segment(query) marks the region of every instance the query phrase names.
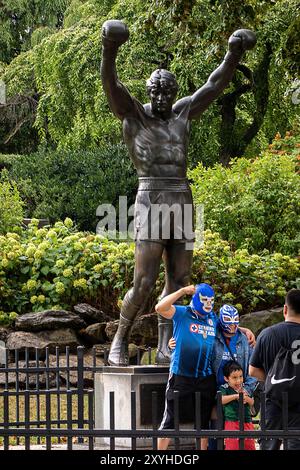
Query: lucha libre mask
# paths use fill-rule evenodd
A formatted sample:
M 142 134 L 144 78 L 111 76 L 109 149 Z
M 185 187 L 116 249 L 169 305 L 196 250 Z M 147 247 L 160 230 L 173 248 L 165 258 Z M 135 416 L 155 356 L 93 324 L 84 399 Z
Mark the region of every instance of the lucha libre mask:
M 226 332 L 226 333 L 235 334 L 239 323 L 239 316 L 238 312 L 236 308 L 230 305 L 223 305 L 220 310 L 219 318 L 219 322 L 222 330 Z
M 212 287 L 205 283 L 200 283 L 202 284 L 196 285 L 196 289 L 195 293 L 192 298 L 190 305 L 193 311 L 202 315 L 207 315 L 212 312 L 214 304 L 214 291 Z

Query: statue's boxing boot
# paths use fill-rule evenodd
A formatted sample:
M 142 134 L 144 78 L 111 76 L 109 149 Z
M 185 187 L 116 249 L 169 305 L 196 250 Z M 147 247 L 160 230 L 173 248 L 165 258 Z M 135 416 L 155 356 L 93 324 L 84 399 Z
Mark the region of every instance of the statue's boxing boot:
M 168 346 L 169 339 L 172 337 L 173 328 L 173 324 L 172 320 L 166 319 L 160 315 L 158 315 L 158 343 L 156 356 L 155 360 L 156 364 L 161 365 L 170 365 L 170 360 L 171 352 Z
M 131 329 L 133 322 L 120 315 L 120 317 L 118 329 L 113 339 L 108 357 L 108 361 L 111 366 L 128 366 L 129 362 L 128 347 L 128 341 Z

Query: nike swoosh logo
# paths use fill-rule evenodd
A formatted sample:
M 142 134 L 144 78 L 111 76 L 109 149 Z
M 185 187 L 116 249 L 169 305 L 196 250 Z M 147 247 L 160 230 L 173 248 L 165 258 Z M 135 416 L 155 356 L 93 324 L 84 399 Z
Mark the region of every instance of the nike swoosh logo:
M 271 383 L 273 384 L 277 384 L 282 383 L 287 381 L 291 381 L 295 379 L 296 377 L 297 376 L 290 377 L 292 378 L 275 379 L 275 375 L 273 375 L 271 379 Z

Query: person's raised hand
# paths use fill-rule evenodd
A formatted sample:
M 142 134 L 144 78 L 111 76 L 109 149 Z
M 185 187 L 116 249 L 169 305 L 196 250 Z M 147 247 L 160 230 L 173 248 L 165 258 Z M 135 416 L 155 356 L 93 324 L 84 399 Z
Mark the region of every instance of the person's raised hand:
M 174 348 L 175 350 L 176 345 L 176 341 L 174 337 L 171 337 L 168 343 L 169 348 L 173 350 Z
M 193 295 L 195 293 L 195 289 L 196 290 L 194 285 L 188 285 L 190 286 L 185 286 L 182 290 L 184 295 Z

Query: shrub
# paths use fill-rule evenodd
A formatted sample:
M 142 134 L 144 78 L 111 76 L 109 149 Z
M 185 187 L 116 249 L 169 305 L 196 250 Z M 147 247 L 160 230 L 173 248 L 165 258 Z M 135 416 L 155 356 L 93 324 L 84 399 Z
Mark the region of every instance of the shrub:
M 52 151 L 36 153 L 14 160 L 9 174 L 17 183 L 20 192 L 25 202 L 26 217 L 47 218 L 53 223 L 58 220 L 62 220 L 66 217 L 72 218 L 80 229 L 87 230 L 95 230 L 97 224 L 96 209 L 102 203 L 110 203 L 118 207 L 118 195 L 125 195 L 129 197 L 128 205 L 133 204 L 137 183 L 136 175 L 124 145 L 108 145 L 92 151 Z
M 8 171 L 9 170 L 13 167 L 14 162 L 18 159 L 23 157 L 21 155 L 9 154 L 0 154 L 0 170 L 3 170 L 5 167 Z
M 299 137 L 300 131 L 298 125 L 298 130 L 292 131 L 287 131 L 283 139 L 280 134 L 281 133 L 277 133 L 273 141 L 269 146 L 269 151 L 274 154 L 281 155 L 286 154 L 291 156 L 295 159 L 296 167 L 296 171 L 300 174 L 300 146 Z
M 134 245 L 109 241 L 91 233 L 75 232 L 70 219 L 66 219 L 64 223 L 58 221 L 53 228 L 37 228 L 37 221 L 33 221 L 28 230 L 24 230 L 21 235 L 9 233 L 5 236 L 0 236 L 0 308 L 8 313 L 15 312 L 19 314 L 51 308 L 71 308 L 76 302 L 91 302 L 117 318 L 122 299 L 132 284 L 134 268 Z M 234 304 L 243 314 L 256 308 L 281 305 L 287 290 L 296 286 L 300 275 L 300 260 L 278 253 L 273 254 L 251 255 L 244 249 L 233 252 L 228 243 L 210 231 L 206 231 L 204 247 L 194 250 L 194 260 L 192 277 L 194 283 L 202 281 L 210 282 L 216 289 L 216 308 L 225 302 Z M 162 292 L 164 281 L 164 271 L 162 267 L 147 308 L 151 311 L 158 296 Z
M 113 313 L 118 307 L 118 299 L 129 287 L 132 279 L 133 263 L 133 247 L 123 243 L 118 244 L 102 239 L 97 235 L 74 231 L 72 219 L 66 219 L 64 223 L 58 221 L 53 228 L 38 228 L 38 220 L 34 219 L 28 229 L 19 234 L 9 233 L 5 236 L 0 237 L 0 307 L 7 312 L 14 311 L 21 313 L 51 308 L 67 308 L 82 300 L 105 306 Z
M 23 204 L 21 199 L 17 188 L 15 183 L 8 180 L 7 172 L 3 171 L 0 178 L 0 234 L 14 229 L 14 227 L 20 223 L 23 217 Z
M 251 161 L 244 158 L 233 160 L 229 168 L 225 168 L 218 164 L 211 168 L 206 169 L 201 164 L 189 173 L 193 181 L 192 188 L 195 203 L 204 205 L 205 224 L 210 230 L 218 232 L 236 248 L 247 248 L 251 252 L 259 252 L 266 249 L 272 252 L 280 251 L 285 254 L 298 254 L 300 247 L 300 175 L 295 171 L 296 163 L 295 156 L 267 153 Z
M 207 282 L 213 285 L 216 291 L 217 308 L 224 303 L 234 304 L 241 313 L 248 313 L 256 309 L 282 305 L 286 292 L 293 287 L 300 288 L 300 259 L 277 253 L 270 253 L 266 250 L 261 254 L 250 254 L 247 249 L 232 250 L 228 242 L 221 239 L 218 233 L 213 233 L 206 229 L 204 246 L 194 252 L 193 277 L 193 282 Z

